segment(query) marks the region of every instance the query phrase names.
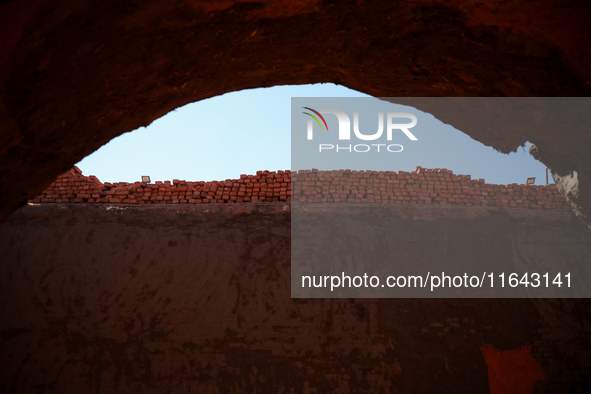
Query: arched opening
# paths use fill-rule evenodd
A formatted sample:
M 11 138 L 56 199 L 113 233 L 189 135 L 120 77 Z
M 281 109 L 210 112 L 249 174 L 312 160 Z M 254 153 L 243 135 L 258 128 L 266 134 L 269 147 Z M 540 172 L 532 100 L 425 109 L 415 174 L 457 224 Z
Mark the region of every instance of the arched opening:
M 150 175 L 152 180 L 222 181 L 226 179 L 238 179 L 241 174 L 254 174 L 260 170 L 290 170 L 290 102 L 292 97 L 370 97 L 353 90 L 333 84 L 285 86 L 235 92 L 184 106 L 173 111 L 149 125 L 116 138 L 77 164 L 85 175 L 96 175 L 102 182 L 138 182 L 141 174 Z M 400 155 L 387 170 L 411 172 L 415 167 L 448 169 L 457 174 L 470 175 L 492 184 L 525 184 L 527 178 L 535 177 L 538 185 L 546 184 L 545 167 L 528 153 L 530 142 L 514 151 L 505 154 L 472 139 L 460 131 L 442 123 L 431 115 L 420 132 L 421 144 Z M 346 168 L 354 170 L 368 170 L 373 168 Z M 549 183 L 554 183 L 550 176 Z
M 3 67 L 2 123 L 6 129 L 3 146 L 2 205 L 3 218 L 47 187 L 54 178 L 114 137 L 147 124 L 182 105 L 237 90 L 286 84 L 334 82 L 377 97 L 441 96 L 589 96 L 587 37 L 589 8 L 583 1 L 563 6 L 550 1 L 539 7 L 515 2 L 487 7 L 468 2 L 449 4 L 410 2 L 401 4 L 366 2 L 337 6 L 329 2 L 301 2 L 297 6 L 226 2 L 214 5 L 198 2 L 167 5 L 112 7 L 107 5 L 72 8 L 44 3 L 31 8 L 19 0 L 2 4 L 8 28 Z M 539 158 L 566 179 L 577 173 L 576 187 L 564 192 L 581 207 L 588 205 L 589 164 L 585 160 L 589 133 L 578 130 L 523 135 L 517 130 L 496 130 L 490 134 L 459 127 L 472 137 L 503 152 L 513 151 L 527 141 L 536 143 Z
M 1 232 L 10 263 L 2 265 L 3 310 L 7 317 L 2 324 L 3 387 L 10 391 L 50 390 L 181 391 L 188 387 L 207 391 L 333 391 L 352 386 L 368 392 L 395 387 L 402 392 L 431 391 L 432 386 L 447 391 L 485 392 L 512 383 L 513 391 L 589 391 L 588 301 L 584 300 L 292 300 L 289 295 L 286 252 L 289 237 L 283 212 L 266 212 L 256 224 L 243 212 L 216 216 L 212 210 L 195 219 L 183 212 L 128 216 L 114 207 L 107 216 L 94 217 L 90 209 L 58 214 L 60 225 L 38 216 L 19 224 L 17 219 L 4 225 L 31 227 Z M 277 85 L 334 82 L 376 97 L 481 96 L 589 96 L 589 6 L 585 1 L 531 3 L 516 1 L 485 4 L 468 1 L 351 2 L 313 1 L 292 2 L 186 1 L 113 4 L 108 2 L 14 1 L 0 4 L 0 125 L 0 220 L 47 187 L 60 174 L 115 137 L 148 124 L 176 108 L 232 91 Z M 562 129 L 562 118 L 533 130 L 499 128 L 485 130 L 472 123 L 456 127 L 484 144 L 507 154 L 530 140 L 537 145 L 537 157 L 564 179 L 564 193 L 579 204 L 582 216 L 590 209 L 589 114 L 587 105 L 572 109 L 571 118 L 581 120 L 576 128 Z M 556 236 L 565 236 L 564 249 L 582 251 L 571 240 L 584 240 L 588 233 L 555 231 Z M 224 231 L 229 222 L 243 227 L 244 248 L 232 247 L 237 232 Z M 213 264 L 204 264 L 197 245 L 211 246 Z M 85 222 L 100 223 L 99 230 L 73 228 Z M 39 248 L 61 238 L 63 250 Z M 422 109 L 444 118 L 448 113 L 429 106 Z M 92 245 L 90 251 L 70 249 L 71 245 Z M 204 229 L 188 237 L 186 228 Z M 123 233 L 109 231 L 119 225 Z

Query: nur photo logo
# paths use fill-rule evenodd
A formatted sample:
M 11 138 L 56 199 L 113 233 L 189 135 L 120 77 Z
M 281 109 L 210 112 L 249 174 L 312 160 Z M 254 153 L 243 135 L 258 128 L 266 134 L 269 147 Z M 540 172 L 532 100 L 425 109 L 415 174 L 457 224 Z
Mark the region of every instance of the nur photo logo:
M 417 141 L 416 136 L 409 130 L 417 125 L 417 117 L 411 113 L 399 112 L 388 112 L 384 118 L 384 112 L 377 113 L 378 123 L 378 128 L 376 132 L 372 134 L 362 133 L 359 126 L 359 112 L 353 112 L 353 133 L 355 138 L 362 141 L 371 141 L 384 140 L 384 129 L 386 130 L 385 137 L 385 142 L 391 142 L 396 131 L 400 131 L 408 138 L 412 141 Z M 307 120 L 307 140 L 314 140 L 314 120 L 322 132 L 325 129 L 329 131 L 328 123 L 322 114 L 331 114 L 335 115 L 338 122 L 338 141 L 350 141 L 352 137 L 350 116 L 343 111 L 335 109 L 322 109 L 318 111 L 309 107 L 301 107 L 311 112 L 301 112 L 309 117 Z M 366 144 L 345 144 L 319 143 L 318 148 L 320 153 L 329 152 L 351 152 L 363 153 L 374 151 L 378 152 L 385 151 L 395 153 L 403 152 L 403 146 L 399 144 L 380 143 Z M 409 119 L 411 123 L 398 123 L 401 119 Z

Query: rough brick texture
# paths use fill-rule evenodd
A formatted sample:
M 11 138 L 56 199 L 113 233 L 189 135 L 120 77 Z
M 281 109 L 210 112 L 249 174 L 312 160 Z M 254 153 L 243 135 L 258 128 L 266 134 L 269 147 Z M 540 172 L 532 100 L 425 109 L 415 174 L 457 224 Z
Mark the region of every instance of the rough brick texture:
M 540 186 L 517 184 L 502 185 L 486 184 L 483 179 L 474 180 L 468 175 L 456 175 L 446 169 L 425 169 L 418 167 L 412 172 L 338 170 L 334 171 L 302 170 L 297 173 L 289 171 L 258 171 L 256 175 L 241 175 L 240 179 L 229 179 L 224 181 L 198 182 L 174 180 L 149 184 L 144 182 L 126 183 L 102 183 L 94 176 L 85 177 L 79 168 L 75 167 L 55 180 L 39 197 L 29 201 L 35 203 L 105 203 L 128 204 L 184 204 L 291 201 L 304 202 L 424 204 L 433 205 L 488 206 L 545 209 L 569 209 L 570 205 L 554 186 Z

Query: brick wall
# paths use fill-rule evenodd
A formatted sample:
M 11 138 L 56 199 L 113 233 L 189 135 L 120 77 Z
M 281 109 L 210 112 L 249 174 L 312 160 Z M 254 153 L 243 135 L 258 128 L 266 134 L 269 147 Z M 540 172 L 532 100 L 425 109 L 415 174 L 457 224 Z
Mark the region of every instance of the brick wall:
M 521 184 L 500 185 L 486 184 L 483 179 L 474 180 L 468 175 L 456 175 L 445 169 L 424 169 L 418 166 L 413 172 L 369 171 L 355 171 L 347 170 L 329 171 L 307 170 L 296 173 L 289 171 L 258 171 L 256 175 L 241 175 L 240 179 L 208 182 L 195 182 L 175 180 L 149 184 L 144 182 L 126 183 L 102 183 L 94 176 L 85 177 L 78 168 L 74 167 L 55 181 L 38 197 L 30 201 L 34 203 L 112 203 L 135 204 L 178 204 L 292 201 L 327 202 L 382 203 L 512 207 L 543 209 L 565 209 L 571 206 L 554 186 L 529 186 Z

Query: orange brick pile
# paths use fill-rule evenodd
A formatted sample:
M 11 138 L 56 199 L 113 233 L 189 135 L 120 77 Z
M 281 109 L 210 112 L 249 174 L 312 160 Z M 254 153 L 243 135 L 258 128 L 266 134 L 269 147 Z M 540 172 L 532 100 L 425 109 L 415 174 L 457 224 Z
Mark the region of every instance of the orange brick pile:
M 560 194 L 555 186 L 539 186 L 519 184 L 499 185 L 485 183 L 483 179 L 472 180 L 470 175 L 456 175 L 446 169 L 425 169 L 418 167 L 412 172 L 372 171 L 353 171 L 349 170 L 327 171 L 308 170 L 300 171 L 292 179 L 294 187 L 293 192 L 294 201 L 319 202 L 389 203 L 402 204 L 451 205 L 472 206 L 485 206 L 556 209 L 570 208 L 570 203 Z
M 503 185 L 486 184 L 482 179 L 474 180 L 468 175 L 454 175 L 449 169 L 424 169 L 417 167 L 413 172 L 369 171 L 357 171 L 347 170 L 329 171 L 307 170 L 296 173 L 289 171 L 258 171 L 256 175 L 241 175 L 240 179 L 208 182 L 195 182 L 175 180 L 149 184 L 144 182 L 126 183 L 102 183 L 94 176 L 84 177 L 79 168 L 75 167 L 55 180 L 39 197 L 29 201 L 35 203 L 102 203 L 125 204 L 186 204 L 289 201 L 293 201 L 413 204 L 512 207 L 543 209 L 570 209 L 570 205 L 554 186 L 531 186 L 517 184 Z
M 37 203 L 94 203 L 137 204 L 182 204 L 252 202 L 268 201 L 269 202 L 290 200 L 290 171 L 258 171 L 256 175 L 241 175 L 241 179 L 207 182 L 194 182 L 177 180 L 151 183 L 142 182 L 128 183 L 123 182 L 102 184 L 95 176 L 84 177 L 80 169 L 75 167 L 66 173 L 60 176 L 39 196 L 30 202 Z

